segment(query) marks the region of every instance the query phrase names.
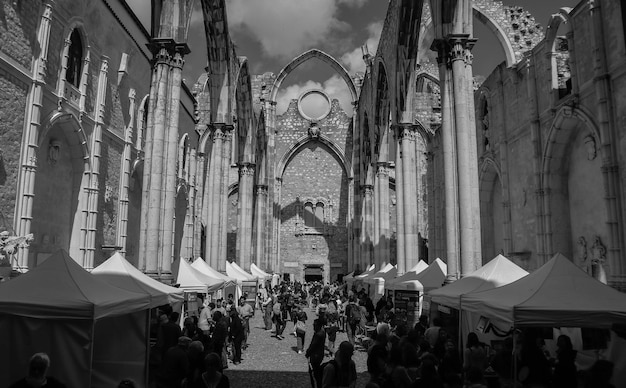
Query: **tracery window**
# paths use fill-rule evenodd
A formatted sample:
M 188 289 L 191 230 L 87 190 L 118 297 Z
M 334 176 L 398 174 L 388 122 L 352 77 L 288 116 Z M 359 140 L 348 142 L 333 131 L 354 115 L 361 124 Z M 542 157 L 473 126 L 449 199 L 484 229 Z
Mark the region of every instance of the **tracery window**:
M 66 81 L 68 82 L 77 88 L 79 88 L 81 76 L 83 52 L 82 41 L 80 34 L 77 29 L 74 29 L 70 36 L 70 44 L 68 54 L 66 76 Z
M 332 215 L 332 205 L 328 199 L 322 198 L 306 198 L 302 200 L 299 197 L 296 202 L 296 235 L 319 234 L 331 234 L 332 232 L 331 228 L 329 225 Z

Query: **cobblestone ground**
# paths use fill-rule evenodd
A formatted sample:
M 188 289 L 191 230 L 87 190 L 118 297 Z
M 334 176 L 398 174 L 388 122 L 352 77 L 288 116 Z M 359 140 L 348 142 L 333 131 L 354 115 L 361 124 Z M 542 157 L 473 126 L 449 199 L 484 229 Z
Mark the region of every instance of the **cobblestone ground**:
M 267 387 L 311 387 L 308 371 L 308 361 L 304 354 L 297 354 L 297 341 L 295 336 L 289 334 L 293 332 L 293 324 L 289 321 L 283 335 L 284 339 L 280 340 L 275 337 L 273 331 L 265 331 L 261 310 L 257 309 L 250 323 L 249 347 L 243 351 L 242 361 L 238 366 L 229 361 L 229 365 L 225 373 L 231 381 L 231 387 L 237 388 L 242 387 L 248 388 Z M 366 351 L 357 345 L 353 357 L 356 364 L 358 378 L 356 387 L 364 387 L 369 378 L 366 368 Z M 313 321 L 316 317 L 313 309 L 305 308 L 308 317 L 305 344 L 305 351 L 309 344 L 312 334 Z M 338 332 L 335 347 L 348 338 L 345 332 Z M 329 360 L 331 356 L 326 356 L 324 361 Z

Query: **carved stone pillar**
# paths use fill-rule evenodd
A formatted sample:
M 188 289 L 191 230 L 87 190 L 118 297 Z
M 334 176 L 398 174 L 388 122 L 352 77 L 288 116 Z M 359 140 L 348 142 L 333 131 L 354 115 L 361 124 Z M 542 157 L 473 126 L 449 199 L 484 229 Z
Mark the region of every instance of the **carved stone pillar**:
M 206 244 L 205 242 L 206 249 L 205 258 L 206 262 L 210 264 L 212 268 L 217 269 L 218 265 L 219 243 L 220 243 L 219 232 L 219 222 L 221 198 L 220 193 L 221 179 L 222 147 L 224 139 L 224 133 L 221 126 L 214 125 L 212 128 L 212 141 L 213 141 L 208 169 L 208 184 L 205 188 L 206 196 L 203 204 L 207 209 L 206 227 L 205 232 Z
M 255 253 L 255 264 L 266 271 L 270 267 L 269 258 L 266 253 L 266 243 L 271 236 L 265 226 L 266 225 L 267 213 L 268 185 L 256 185 L 255 190 L 256 190 L 255 205 L 255 234 L 256 238 Z
M 33 205 L 35 180 L 37 165 L 37 155 L 41 114 L 41 108 L 43 104 L 43 93 L 45 81 L 51 22 L 52 8 L 53 4 L 51 0 L 46 0 L 43 5 L 43 11 L 37 36 L 37 41 L 40 53 L 33 63 L 33 80 L 29 97 L 27 117 L 29 121 L 22 146 L 17 199 L 17 204 L 15 226 L 15 230 L 18 236 L 25 236 L 31 233 L 32 211 Z M 20 272 L 28 272 L 28 263 L 29 249 L 27 244 L 18 247 L 16 262 L 11 263 L 13 270 Z
M 396 172 L 396 176 L 401 175 L 401 186 L 397 187 L 397 191 L 402 191 L 402 208 L 398 210 L 403 213 L 403 229 L 398 228 L 398 235 L 403 234 L 404 246 L 404 261 L 397 266 L 403 265 L 402 273 L 416 264 L 419 259 L 417 254 L 419 251 L 418 230 L 419 232 L 418 221 L 417 184 L 415 171 L 416 163 L 415 144 L 416 126 L 412 124 L 399 124 L 394 127 L 396 138 L 399 144 L 401 164 L 401 170 Z
M 194 175 L 198 177 L 194 186 L 195 195 L 194 214 L 194 237 L 193 256 L 194 258 L 201 257 L 206 260 L 208 260 L 206 253 L 202 251 L 202 224 L 207 221 L 203 216 L 204 207 L 207 206 L 204 200 L 205 185 L 203 183 L 205 179 L 205 153 L 199 151 L 196 155 L 196 161 L 195 163 L 196 167 Z
M 228 189 L 231 158 L 231 152 L 233 125 L 224 125 L 222 129 L 224 137 L 222 147 L 221 177 L 220 192 L 221 198 L 219 212 L 219 245 L 217 269 L 218 270 L 225 273 L 226 269 L 227 247 L 227 223 L 228 219 L 227 214 L 228 204 Z
M 361 255 L 360 259 L 361 267 L 363 270 L 373 263 L 373 234 L 374 230 L 373 203 L 373 192 L 374 188 L 373 185 L 361 185 L 361 191 L 363 200 L 362 205 L 362 214 Z
M 474 110 L 473 105 L 472 80 L 468 78 L 466 66 L 471 65 L 471 49 L 476 41 L 469 38 L 469 34 L 453 34 L 448 36 L 449 54 L 452 70 L 453 86 L 454 118 L 457 152 L 457 169 L 459 201 L 460 259 L 461 274 L 468 273 L 476 269 L 481 264 L 480 247 L 480 230 L 476 230 L 476 219 L 479 213 L 475 213 L 479 206 L 477 192 L 474 188 L 478 179 L 475 154 L 476 145 L 475 140 L 475 124 L 469 112 Z
M 186 44 L 174 46 L 170 66 L 170 70 L 168 90 L 169 99 L 166 107 L 168 119 L 168 123 L 164 137 L 164 148 L 166 155 L 163 168 L 165 174 L 162 189 L 162 197 L 163 209 L 161 226 L 163 235 L 160 240 L 159 253 L 159 266 L 160 280 L 166 283 L 172 282 L 171 264 L 173 260 L 175 217 L 177 186 L 177 172 L 179 128 L 180 95 L 182 76 L 182 70 L 184 63 L 183 56 L 190 51 Z
M 144 167 L 143 182 L 142 214 L 140 232 L 140 261 L 145 267 L 145 273 L 158 278 L 159 266 L 159 242 L 162 237 L 161 232 L 162 186 L 164 172 L 165 144 L 165 126 L 167 122 L 168 80 L 170 72 L 169 64 L 171 56 L 166 46 L 156 40 L 152 46 L 155 57 L 155 63 L 152 75 L 152 82 L 149 103 L 146 135 L 146 162 Z
M 252 247 L 252 226 L 253 204 L 253 194 L 255 170 L 255 165 L 250 163 L 243 163 L 239 165 L 239 196 L 238 207 L 239 212 L 238 216 L 237 241 L 237 256 L 239 265 L 248 272 L 251 263 Z
M 376 220 L 378 227 L 377 229 L 379 234 L 375 260 L 379 269 L 381 268 L 383 263 L 390 263 L 389 253 L 390 231 L 389 189 L 389 165 L 386 161 L 377 163 L 376 182 L 377 194 L 376 201 L 378 204 L 378 212 Z
M 129 99 L 129 124 L 125 132 L 125 140 L 122 159 L 122 172 L 119 196 L 119 212 L 117 232 L 117 245 L 121 247 L 120 252 L 124 256 L 126 252 L 126 248 L 128 228 L 128 215 L 129 203 L 130 181 L 130 176 L 132 152 L 132 142 L 135 117 L 135 102 L 136 94 L 135 89 L 130 88 L 128 97 Z

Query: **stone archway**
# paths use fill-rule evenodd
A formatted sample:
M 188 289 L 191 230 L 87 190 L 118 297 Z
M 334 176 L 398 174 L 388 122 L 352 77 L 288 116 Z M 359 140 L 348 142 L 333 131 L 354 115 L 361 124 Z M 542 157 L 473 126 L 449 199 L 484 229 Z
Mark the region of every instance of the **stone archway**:
M 37 170 L 35 175 L 31 230 L 34 236 L 34 242 L 30 245 L 28 267 L 37 266 L 57 249 L 64 249 L 84 267 L 82 260 L 85 256 L 87 225 L 84 222 L 83 212 L 86 208 L 86 180 L 89 169 L 86 139 L 77 119 L 71 113 L 56 113 L 43 130 L 38 139 L 39 149 L 37 155 Z
M 608 222 L 604 176 L 602 172 L 602 161 L 600 146 L 603 140 L 595 124 L 583 110 L 566 106 L 559 110 L 547 136 L 546 147 L 543 151 L 541 181 L 542 205 L 541 220 L 544 226 L 543 246 L 546 256 L 542 259 L 546 260 L 559 251 L 589 271 L 579 244 L 580 237 L 584 237 L 589 249 L 597 235 L 605 246 L 613 244 L 608 227 Z M 605 269 L 609 276 L 613 273 L 619 274 L 621 270 L 618 258 L 606 255 Z M 587 258 L 592 257 L 587 249 Z

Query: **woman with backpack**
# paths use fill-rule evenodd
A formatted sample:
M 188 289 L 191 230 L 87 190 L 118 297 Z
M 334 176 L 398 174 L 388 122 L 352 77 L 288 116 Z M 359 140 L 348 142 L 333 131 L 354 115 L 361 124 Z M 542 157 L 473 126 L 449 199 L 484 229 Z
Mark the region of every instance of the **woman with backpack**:
M 347 333 L 350 343 L 354 345 L 355 341 L 355 336 L 357 332 L 357 327 L 359 327 L 361 319 L 361 313 L 360 306 L 357 304 L 355 295 L 350 295 L 348 304 L 345 309 L 346 318 L 347 322 Z

